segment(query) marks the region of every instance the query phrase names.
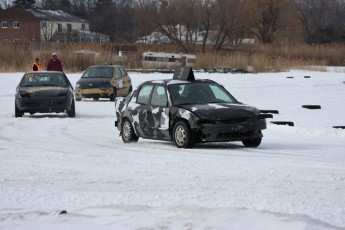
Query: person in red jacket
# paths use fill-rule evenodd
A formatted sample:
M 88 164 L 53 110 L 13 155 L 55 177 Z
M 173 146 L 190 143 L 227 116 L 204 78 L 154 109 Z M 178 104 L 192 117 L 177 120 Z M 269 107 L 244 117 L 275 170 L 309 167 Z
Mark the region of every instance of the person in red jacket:
M 63 72 L 63 69 L 61 61 L 57 58 L 57 54 L 55 53 L 53 53 L 51 58 L 48 62 L 46 69 L 48 71 L 59 71 Z

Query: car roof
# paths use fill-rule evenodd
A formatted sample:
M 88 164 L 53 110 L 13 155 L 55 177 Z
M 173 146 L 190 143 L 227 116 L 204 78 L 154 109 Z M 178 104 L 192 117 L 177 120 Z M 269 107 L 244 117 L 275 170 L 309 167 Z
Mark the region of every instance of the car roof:
M 95 67 L 124 67 L 120 65 L 105 64 L 101 64 L 103 65 L 93 65 L 88 67 L 88 68 Z
M 25 72 L 25 74 L 31 74 L 29 73 L 34 74 L 43 74 L 47 73 L 58 74 L 62 74 L 60 73 L 65 74 L 63 72 L 59 71 L 50 71 L 45 70 L 41 71 L 33 71 Z
M 163 84 L 167 85 L 180 84 L 199 83 L 203 83 L 207 82 L 210 83 L 214 83 L 215 81 L 208 79 L 189 80 L 185 80 L 169 79 L 163 79 L 161 80 L 152 80 L 143 82 L 142 84 Z

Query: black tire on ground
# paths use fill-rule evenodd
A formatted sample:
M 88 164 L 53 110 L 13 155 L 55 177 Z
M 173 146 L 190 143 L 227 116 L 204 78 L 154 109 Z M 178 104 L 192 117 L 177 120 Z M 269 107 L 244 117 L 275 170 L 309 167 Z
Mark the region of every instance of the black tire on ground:
M 277 110 L 260 110 L 261 113 L 266 113 L 279 114 L 279 111 Z
M 110 101 L 115 101 L 117 95 L 117 91 L 116 88 L 113 88 L 113 92 L 110 96 Z
M 191 148 L 194 146 L 195 142 L 195 134 L 190 128 L 188 124 L 184 121 L 178 121 L 175 125 L 173 131 L 173 138 L 175 145 L 179 148 Z
M 303 108 L 310 109 L 321 109 L 321 106 L 319 105 L 302 105 Z
M 278 125 L 283 125 L 294 126 L 294 122 L 288 121 L 271 121 L 270 123 Z
M 94 101 L 98 101 L 99 99 L 99 97 L 94 97 L 93 99 Z
M 16 103 L 15 104 L 15 117 L 22 117 L 24 113 L 19 109 Z
M 71 106 L 71 109 L 68 111 L 67 112 L 68 117 L 72 117 L 71 118 L 75 117 L 76 113 L 75 112 L 75 103 L 73 99 Z
M 262 139 L 260 136 L 259 138 L 249 139 L 243 140 L 242 143 L 243 143 L 245 147 L 258 147 L 261 143 Z
M 75 98 L 76 101 L 81 101 L 81 98 Z
M 135 134 L 134 129 L 132 125 L 129 120 L 130 119 L 124 119 L 122 123 L 121 132 L 121 136 L 124 143 L 138 142 L 139 137 Z

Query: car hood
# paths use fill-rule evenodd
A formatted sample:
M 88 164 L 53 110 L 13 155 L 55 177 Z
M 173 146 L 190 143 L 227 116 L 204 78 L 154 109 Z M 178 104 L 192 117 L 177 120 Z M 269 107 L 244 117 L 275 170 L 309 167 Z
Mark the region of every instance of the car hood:
M 180 105 L 179 107 L 183 108 L 192 112 L 202 119 L 221 120 L 243 119 L 256 116 L 260 114 L 260 111 L 254 107 L 242 104 L 228 103 L 213 103 L 211 104 L 196 104 Z
M 30 97 L 50 96 L 63 96 L 68 94 L 68 88 L 60 87 L 56 87 L 48 86 L 46 87 L 36 87 L 22 88 L 19 90 L 21 95 L 30 95 Z
M 77 85 L 79 84 L 81 88 L 95 88 L 99 87 L 103 84 L 109 82 L 110 82 L 111 78 L 106 78 L 98 77 L 96 78 L 81 78 L 77 81 Z

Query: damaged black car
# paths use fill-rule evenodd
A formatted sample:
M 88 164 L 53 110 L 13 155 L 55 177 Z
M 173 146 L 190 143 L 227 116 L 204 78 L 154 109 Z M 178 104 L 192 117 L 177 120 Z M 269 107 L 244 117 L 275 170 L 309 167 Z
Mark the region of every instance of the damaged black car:
M 270 114 L 261 114 L 257 108 L 238 102 L 224 87 L 212 80 L 195 80 L 193 72 L 190 68 L 182 68 L 176 70 L 173 79 L 167 80 L 161 80 L 147 81 L 138 86 L 138 88 L 125 98 L 116 102 L 116 118 L 115 125 L 120 132 L 122 139 L 125 143 L 136 142 L 139 138 L 173 141 L 180 148 L 189 148 L 193 147 L 195 143 L 210 142 L 219 142 L 240 141 L 247 147 L 258 147 L 261 143 L 263 135 L 261 130 L 266 129 L 266 119 L 273 116 Z
M 55 71 L 34 71 L 25 73 L 22 78 L 16 89 L 15 100 L 15 117 L 22 117 L 26 113 L 32 114 L 39 113 L 67 113 L 68 117 L 75 117 L 76 112 L 75 111 L 74 92 L 73 87 L 67 77 L 63 72 Z

